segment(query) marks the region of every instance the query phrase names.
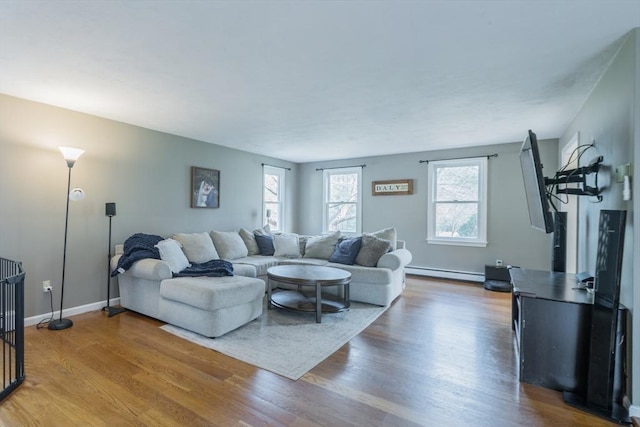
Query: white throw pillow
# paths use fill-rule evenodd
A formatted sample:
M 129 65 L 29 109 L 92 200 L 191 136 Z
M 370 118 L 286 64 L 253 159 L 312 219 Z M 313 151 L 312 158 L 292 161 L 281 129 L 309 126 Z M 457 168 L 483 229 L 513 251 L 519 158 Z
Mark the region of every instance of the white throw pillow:
M 216 249 L 221 259 L 228 260 L 232 260 L 245 257 L 248 255 L 248 249 L 238 232 L 233 231 L 229 232 L 211 231 L 210 234 Z
M 220 258 L 215 248 L 212 240 L 208 233 L 204 232 L 199 233 L 177 233 L 172 237 L 182 245 L 182 249 L 188 260 L 193 263 L 201 263 Z
M 161 259 L 167 263 L 173 273 L 177 273 L 190 266 L 189 262 L 182 250 L 179 241 L 169 238 L 158 242 L 155 246 L 159 251 Z
M 273 235 L 274 252 L 274 256 L 278 256 L 292 258 L 297 258 L 301 257 L 299 245 L 298 236 L 294 234 L 282 234 L 280 235 Z

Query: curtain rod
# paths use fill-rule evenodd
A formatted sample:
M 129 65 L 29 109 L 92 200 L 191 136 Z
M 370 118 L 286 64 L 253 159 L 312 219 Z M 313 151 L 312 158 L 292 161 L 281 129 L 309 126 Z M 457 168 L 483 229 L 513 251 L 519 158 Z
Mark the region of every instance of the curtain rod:
M 361 165 L 342 166 L 331 167 L 325 168 L 317 168 L 314 170 L 319 171 L 335 169 L 351 168 L 356 167 L 362 167 L 362 168 L 366 167 L 366 164 L 359 164 Z
M 292 169 L 289 167 L 285 167 L 272 165 L 264 163 L 260 164 L 264 167 L 265 166 L 269 166 L 271 167 L 285 169 L 290 171 Z
M 485 158 L 483 157 L 489 158 L 498 157 L 498 156 L 497 152 L 493 154 L 480 156 L 462 157 L 445 159 L 431 160 L 419 160 L 419 163 L 428 163 L 431 161 L 453 160 L 471 159 L 476 158 Z

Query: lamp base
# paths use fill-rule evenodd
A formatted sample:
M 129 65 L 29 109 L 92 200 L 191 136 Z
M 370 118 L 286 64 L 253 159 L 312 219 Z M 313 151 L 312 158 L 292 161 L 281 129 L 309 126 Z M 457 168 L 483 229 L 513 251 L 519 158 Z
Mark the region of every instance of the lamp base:
M 69 328 L 73 326 L 73 322 L 69 319 L 56 319 L 58 320 L 53 320 L 48 323 L 48 329 L 51 330 L 61 330 Z

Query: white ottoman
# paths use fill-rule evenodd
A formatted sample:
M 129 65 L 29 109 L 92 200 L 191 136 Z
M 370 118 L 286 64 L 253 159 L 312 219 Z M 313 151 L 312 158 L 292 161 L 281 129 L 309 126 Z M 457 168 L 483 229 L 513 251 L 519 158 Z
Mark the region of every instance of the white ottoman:
M 218 337 L 245 324 L 261 315 L 263 308 L 263 300 L 265 292 L 265 283 L 262 279 L 240 276 L 226 276 L 222 277 L 197 277 L 163 279 L 160 285 L 159 317 L 166 322 L 208 337 Z

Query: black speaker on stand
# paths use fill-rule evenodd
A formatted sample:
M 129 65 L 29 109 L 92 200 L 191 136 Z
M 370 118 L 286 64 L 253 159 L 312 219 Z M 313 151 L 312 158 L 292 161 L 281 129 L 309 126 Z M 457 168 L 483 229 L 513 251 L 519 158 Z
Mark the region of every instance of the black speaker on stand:
M 105 204 L 105 214 L 109 219 L 108 249 L 107 266 L 107 305 L 102 309 L 108 312 L 108 318 L 121 313 L 127 310 L 121 307 L 110 307 L 110 295 L 111 273 L 110 263 L 112 254 L 111 253 L 111 246 L 112 224 L 112 217 L 116 215 L 116 202 L 109 202 Z

